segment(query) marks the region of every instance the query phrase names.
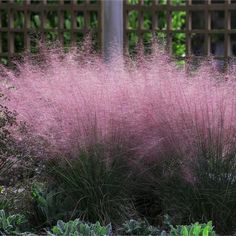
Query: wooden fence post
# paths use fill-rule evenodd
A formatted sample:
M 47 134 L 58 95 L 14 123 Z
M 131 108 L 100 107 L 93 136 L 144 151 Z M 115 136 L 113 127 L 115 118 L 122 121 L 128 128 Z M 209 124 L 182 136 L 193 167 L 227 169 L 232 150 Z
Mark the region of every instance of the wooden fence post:
M 121 56 L 123 53 L 123 0 L 102 0 L 102 22 L 103 20 L 102 27 L 102 46 L 103 54 L 105 61 L 109 61 L 113 58 L 112 57 L 116 55 Z

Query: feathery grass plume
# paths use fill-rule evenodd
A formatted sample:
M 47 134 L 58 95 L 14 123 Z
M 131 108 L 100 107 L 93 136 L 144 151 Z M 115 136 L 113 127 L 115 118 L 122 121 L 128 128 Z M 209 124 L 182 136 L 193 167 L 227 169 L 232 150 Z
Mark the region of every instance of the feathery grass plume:
M 221 80 L 217 80 L 215 76 L 221 76 L 218 74 L 211 74 L 208 68 L 202 68 L 201 73 L 185 80 L 178 77 L 180 73 L 176 74 L 172 73 L 173 77 L 164 81 L 158 78 L 160 91 L 156 90 L 157 94 L 153 95 L 153 100 L 147 100 L 153 102 L 146 114 L 150 114 L 141 123 L 149 126 L 144 136 L 142 151 L 145 159 L 153 160 L 151 167 L 144 172 L 144 178 L 142 188 L 139 185 L 141 202 L 147 208 L 151 209 L 156 214 L 160 214 L 160 208 L 166 212 L 184 222 L 203 219 L 213 219 L 217 226 L 217 230 L 226 233 L 232 233 L 235 229 L 235 211 L 234 213 L 236 190 L 235 173 L 235 149 L 236 145 L 235 140 L 235 110 L 236 106 L 235 99 L 235 82 L 231 79 L 227 81 Z M 156 211 L 152 204 L 157 206 Z M 155 165 L 157 159 L 159 162 Z M 233 73 L 229 76 L 233 77 Z
M 235 190 L 235 174 L 236 94 L 235 71 L 230 71 L 225 81 L 224 75 L 214 72 L 211 65 L 206 63 L 199 70 L 187 75 L 184 70 L 176 67 L 174 62 L 162 51 L 157 50 L 152 55 L 147 57 L 141 53 L 136 54 L 136 60 L 125 59 L 125 65 L 118 59 L 109 64 L 103 62 L 103 59 L 87 50 L 82 51 L 75 49 L 65 54 L 58 50 L 46 50 L 46 64 L 35 65 L 33 60 L 19 65 L 17 74 L 6 70 L 7 84 L 14 88 L 5 91 L 10 100 L 8 106 L 12 109 L 17 111 L 20 119 L 30 125 L 32 136 L 39 136 L 46 140 L 53 153 L 61 153 L 71 156 L 78 156 L 78 151 L 92 144 L 101 143 L 109 143 L 108 140 L 122 140 L 133 154 L 133 159 L 141 160 L 143 165 L 157 165 L 161 172 L 157 174 L 158 178 L 153 177 L 151 170 L 147 176 L 159 184 L 163 178 L 173 177 L 177 174 L 193 188 L 206 181 L 215 181 L 224 187 L 223 196 L 228 200 L 224 207 L 231 209 L 235 202 L 233 198 Z M 211 218 L 218 228 L 220 224 L 219 215 L 214 205 L 216 201 L 211 199 L 211 207 L 205 205 L 207 212 L 200 211 L 196 218 L 202 217 Z M 222 178 L 227 182 L 227 186 L 231 186 L 232 190 L 229 195 L 223 183 Z M 233 214 L 227 218 L 224 214 L 225 222 L 236 218 Z M 176 189 L 172 188 L 170 193 L 174 194 Z M 220 195 L 216 188 L 215 196 Z M 202 199 L 195 200 L 200 203 Z M 184 212 L 181 217 L 184 218 Z
M 107 135 L 111 135 L 114 130 L 120 130 L 121 122 L 126 123 L 127 118 L 134 108 L 131 107 L 129 90 L 131 81 L 119 80 L 120 76 L 124 78 L 127 76 L 124 70 L 117 67 L 117 71 L 112 71 L 110 67 L 102 63 L 102 60 L 94 55 L 78 54 L 75 52 L 71 52 L 65 55 L 54 51 L 48 51 L 47 63 L 48 67 L 41 67 L 37 65 L 33 65 L 29 62 L 19 66 L 19 75 L 8 72 L 8 84 L 14 88 L 4 92 L 6 92 L 11 98 L 8 106 L 17 110 L 20 119 L 29 124 L 33 134 L 41 136 L 47 140 L 56 148 L 60 150 L 67 151 L 80 146 L 94 138 L 93 130 L 95 125 L 98 127 L 97 133 L 101 139 Z

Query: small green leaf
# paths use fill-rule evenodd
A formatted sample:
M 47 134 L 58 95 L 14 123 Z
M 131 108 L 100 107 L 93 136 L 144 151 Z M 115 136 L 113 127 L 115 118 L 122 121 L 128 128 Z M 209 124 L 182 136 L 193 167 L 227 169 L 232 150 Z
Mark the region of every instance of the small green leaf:
M 206 225 L 203 230 L 203 234 L 202 232 L 203 236 L 209 236 L 209 225 Z
M 66 19 L 65 22 L 65 28 L 67 29 L 71 29 L 71 21 L 68 19 Z
M 181 235 L 184 236 L 188 236 L 189 234 L 188 235 L 188 230 L 186 226 L 183 226 L 181 231 Z
M 195 236 L 199 236 L 201 231 L 201 226 L 197 223 L 194 227 L 193 231 L 193 235 Z

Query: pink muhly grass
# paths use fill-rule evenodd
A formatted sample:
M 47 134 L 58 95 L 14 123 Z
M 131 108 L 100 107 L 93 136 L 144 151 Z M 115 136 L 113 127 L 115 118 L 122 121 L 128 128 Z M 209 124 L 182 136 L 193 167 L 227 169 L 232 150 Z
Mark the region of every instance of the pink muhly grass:
M 178 69 L 164 52 L 155 53 L 147 58 L 141 55 L 135 62 L 128 58 L 124 66 L 118 58 L 111 64 L 104 63 L 102 59 L 94 54 L 72 51 L 66 54 L 52 50 L 47 50 L 46 64 L 34 65 L 34 61 L 28 61 L 18 66 L 19 72 L 15 74 L 5 69 L 5 75 L 2 80 L 8 79 L 6 84 L 13 89 L 5 89 L 6 95 L 10 98 L 9 107 L 17 111 L 19 119 L 30 125 L 32 135 L 43 137 L 56 151 L 74 153 L 80 147 L 92 142 L 122 141 L 134 152 L 136 158 L 142 158 L 146 161 L 151 161 L 179 158 L 186 160 L 193 160 L 199 155 L 200 145 L 212 142 L 223 146 L 222 157 L 230 149 L 236 147 L 235 141 L 236 127 L 235 115 L 236 101 L 236 87 L 234 79 L 235 72 L 229 73 L 227 81 L 221 79 L 222 75 L 215 73 L 207 66 L 194 73 L 190 76 L 186 74 L 184 70 Z
M 72 52 L 65 55 L 54 51 L 48 51 L 47 62 L 48 66 L 42 68 L 29 62 L 19 66 L 19 71 L 17 75 L 8 71 L 5 73 L 7 76 L 7 84 L 11 89 L 4 91 L 10 99 L 8 106 L 17 111 L 19 120 L 26 122 L 30 126 L 32 134 L 38 136 L 42 137 L 58 150 L 63 151 L 71 151 L 80 147 L 88 142 L 101 141 L 107 137 L 114 135 L 120 131 L 121 121 L 124 121 L 122 125 L 124 127 L 126 118 L 132 109 L 128 104 L 130 94 L 128 90 L 130 81 L 119 81 L 119 78 L 123 72 L 119 67 L 116 72 L 110 70 L 99 58 L 92 55 L 86 55 L 84 59 L 79 55 Z M 95 138 L 99 140 L 90 140 Z M 78 58 L 83 59 L 81 62 Z

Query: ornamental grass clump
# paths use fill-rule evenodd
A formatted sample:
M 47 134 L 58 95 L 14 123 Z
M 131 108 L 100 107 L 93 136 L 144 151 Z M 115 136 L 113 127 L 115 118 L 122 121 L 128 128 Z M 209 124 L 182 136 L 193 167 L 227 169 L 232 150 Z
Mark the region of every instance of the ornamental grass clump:
M 235 172 L 236 96 L 235 71 L 230 71 L 226 79 L 225 75 L 215 72 L 211 62 L 207 62 L 197 71 L 191 71 L 187 73 L 176 65 L 167 55 L 158 48 L 152 55 L 146 56 L 139 52 L 135 60 L 118 58 L 109 63 L 105 63 L 100 57 L 86 50 L 72 50 L 65 54 L 58 50 L 47 50 L 39 64 L 31 60 L 19 65 L 16 73 L 4 69 L 2 79 L 5 85 L 4 90 L 10 100 L 7 105 L 19 114 L 18 119 L 27 123 L 31 131 L 32 137 L 39 137 L 44 140 L 44 151 L 37 152 L 43 157 L 48 156 L 66 157 L 72 161 L 80 156 L 81 150 L 86 150 L 97 144 L 105 146 L 104 156 L 109 152 L 114 143 L 121 143 L 120 148 L 130 153 L 125 158 L 126 163 L 136 171 L 137 186 L 130 186 L 136 195 L 136 204 L 142 214 L 147 214 L 141 204 L 152 206 L 152 213 L 154 218 L 159 214 L 168 213 L 182 223 L 190 220 L 201 221 L 213 220 L 216 228 L 222 231 L 231 231 L 236 229 L 234 224 L 236 216 L 233 210 L 236 204 L 235 195 L 236 189 Z M 195 208 L 190 207 L 195 204 Z
M 74 208 L 66 209 L 71 212 L 70 218 L 76 217 L 93 222 L 99 221 L 104 224 L 112 223 L 115 228 L 122 223 L 124 219 L 128 220 L 136 215 L 129 186 L 132 185 L 132 172 L 126 162 L 127 162 L 126 158 L 129 158 L 128 153 L 124 153 L 123 148 L 118 145 L 115 147 L 113 143 L 113 150 L 108 151 L 107 146 L 96 144 L 88 149 L 80 151 L 79 156 L 75 159 L 67 159 L 59 165 L 52 166 L 52 175 L 54 176 L 55 182 L 62 189 L 61 191 Z
M 86 144 L 113 138 L 118 133 L 123 133 L 123 138 L 127 137 L 129 121 L 127 117 L 132 116 L 132 113 L 135 109 L 135 104 L 130 104 L 133 95 L 129 91 L 131 81 L 127 80 L 119 80 L 120 75 L 125 78 L 127 76 L 125 71 L 120 67 L 113 70 L 107 65 L 102 62 L 101 58 L 94 55 L 77 54 L 73 52 L 64 55 L 54 50 L 48 51 L 48 55 L 44 62 L 39 65 L 33 65 L 31 61 L 19 66 L 17 74 L 7 71 L 3 79 L 7 78 L 5 87 L 12 87 L 4 90 L 11 98 L 8 105 L 18 112 L 20 120 L 26 122 L 33 136 L 43 137 L 48 143 L 53 151 L 62 153 L 77 153 L 77 150 Z M 46 67 L 44 63 L 48 63 Z

